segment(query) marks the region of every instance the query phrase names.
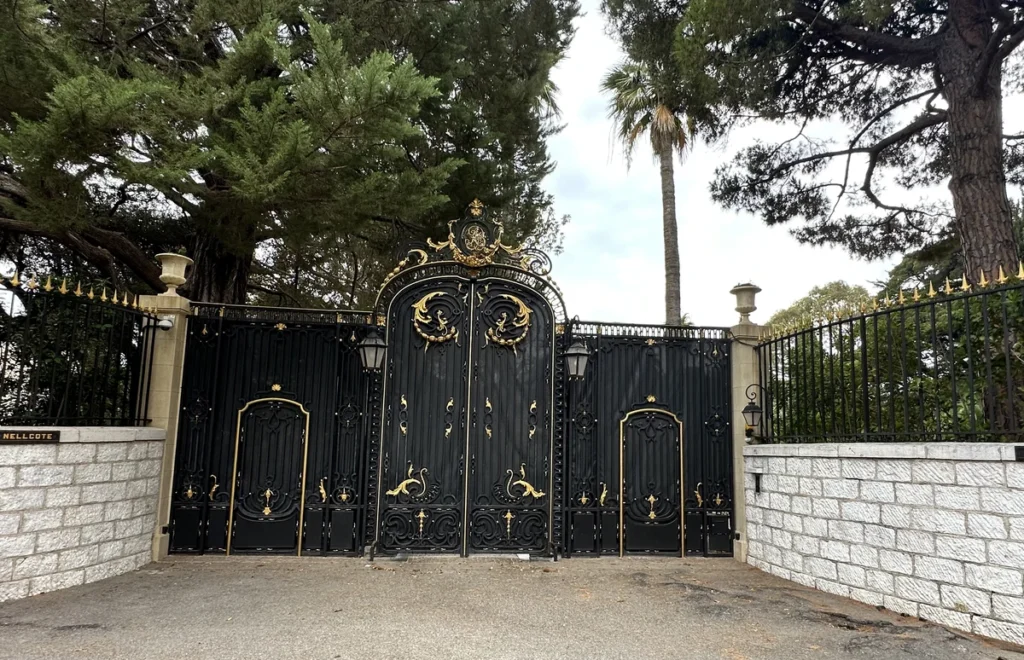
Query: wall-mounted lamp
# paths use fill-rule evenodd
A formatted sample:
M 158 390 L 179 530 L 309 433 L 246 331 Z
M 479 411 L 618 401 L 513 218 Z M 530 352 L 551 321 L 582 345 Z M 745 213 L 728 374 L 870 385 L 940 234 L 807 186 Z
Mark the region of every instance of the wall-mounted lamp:
M 363 368 L 367 370 L 371 370 L 375 371 L 381 369 L 386 351 L 386 343 L 375 330 L 371 330 L 358 345 L 358 349 Z
M 746 394 L 748 402 L 741 412 L 743 416 L 745 424 L 745 435 L 749 442 L 755 435 L 755 431 L 760 429 L 763 413 L 761 406 L 757 402 L 758 390 L 767 397 L 768 391 L 760 385 L 755 383 L 748 386 L 746 390 Z
M 580 340 L 575 340 L 565 352 L 565 356 L 569 377 L 578 379 L 583 377 L 589 358 L 589 351 L 585 343 Z
M 157 328 L 163 331 L 170 331 L 173 327 L 174 323 L 172 317 L 163 317 L 158 320 L 156 324 Z

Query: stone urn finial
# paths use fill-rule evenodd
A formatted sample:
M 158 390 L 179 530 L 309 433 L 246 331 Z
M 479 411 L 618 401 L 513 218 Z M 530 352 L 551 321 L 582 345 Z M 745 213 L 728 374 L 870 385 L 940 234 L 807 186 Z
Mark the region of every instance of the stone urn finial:
M 173 253 L 162 253 L 155 256 L 162 268 L 160 279 L 167 287 L 167 291 L 164 295 L 178 295 L 176 292 L 177 287 L 185 283 L 186 280 L 185 275 L 187 267 L 194 263 L 192 259 L 184 255 Z
M 761 292 L 761 289 L 752 283 L 745 283 L 734 286 L 729 292 L 736 296 L 737 303 L 735 308 L 740 314 L 740 324 L 750 324 L 750 314 L 756 310 L 755 298 L 757 293 Z

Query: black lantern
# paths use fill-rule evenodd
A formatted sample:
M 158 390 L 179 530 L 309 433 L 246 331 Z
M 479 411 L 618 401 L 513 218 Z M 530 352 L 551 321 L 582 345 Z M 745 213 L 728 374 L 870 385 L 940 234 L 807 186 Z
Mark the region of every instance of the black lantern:
M 570 378 L 582 378 L 585 372 L 589 356 L 589 352 L 585 344 L 579 340 L 575 340 L 565 353 L 565 357 Z
M 742 410 L 742 414 L 746 424 L 748 438 L 752 435 L 754 430 L 760 426 L 762 411 L 761 407 L 751 400 Z
M 382 366 L 385 354 L 386 344 L 376 331 L 370 331 L 364 339 L 358 344 L 358 348 L 363 368 L 367 370 L 379 370 Z
M 770 391 L 762 387 L 760 384 L 755 383 L 748 386 L 746 390 L 746 394 L 748 402 L 741 412 L 746 425 L 745 434 L 749 442 L 755 435 L 755 431 L 759 430 L 762 422 L 762 408 L 757 404 L 758 392 L 764 397 L 768 398 L 770 408 Z

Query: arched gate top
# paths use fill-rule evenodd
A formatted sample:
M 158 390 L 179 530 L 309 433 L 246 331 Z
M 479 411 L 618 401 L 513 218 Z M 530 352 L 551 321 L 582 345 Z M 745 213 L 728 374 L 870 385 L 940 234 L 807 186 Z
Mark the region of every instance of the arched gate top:
M 538 292 L 546 299 L 559 322 L 565 322 L 568 318 L 560 290 L 548 276 L 551 270 L 551 261 L 547 254 L 538 249 L 521 246 L 513 247 L 502 242 L 504 231 L 503 223 L 492 216 L 479 200 L 475 200 L 469 206 L 465 215 L 448 223 L 448 236 L 442 243 L 428 239 L 426 244 L 412 245 L 394 269 L 385 277 L 373 308 L 377 316 L 385 314 L 387 306 L 397 293 L 409 285 L 426 278 L 446 275 L 476 278 L 484 275 L 498 277 L 524 285 Z

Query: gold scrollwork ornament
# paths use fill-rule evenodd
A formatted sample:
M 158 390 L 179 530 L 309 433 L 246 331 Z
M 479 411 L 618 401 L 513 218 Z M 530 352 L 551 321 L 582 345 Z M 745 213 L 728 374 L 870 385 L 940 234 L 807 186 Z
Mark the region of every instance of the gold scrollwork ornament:
M 448 325 L 450 321 L 446 318 L 443 310 L 437 309 L 432 316 L 427 305 L 433 300 L 449 294 L 442 291 L 434 291 L 428 293 L 412 305 L 414 311 L 413 320 L 414 331 L 425 340 L 424 352 L 433 344 L 442 344 L 449 341 L 458 339 L 459 335 L 458 327 Z
M 519 472 L 521 479 L 513 481 L 514 473 L 512 469 L 507 469 L 508 482 L 507 480 L 506 491 L 510 497 L 517 497 L 511 490 L 513 486 L 519 486 L 523 488 L 523 494 L 519 497 L 531 497 L 535 499 L 539 499 L 544 497 L 545 493 L 537 489 L 531 484 L 527 480 L 525 468 L 525 463 L 521 464 Z
M 427 479 L 426 481 L 427 468 L 423 467 L 419 470 L 415 472 L 413 462 L 408 462 L 407 477 L 394 488 L 385 492 L 387 496 L 397 496 L 401 494 L 413 496 L 409 491 L 409 487 L 414 485 L 418 486 L 419 490 L 418 496 L 422 497 L 427 491 Z M 418 478 L 414 476 L 414 472 L 418 474 Z
M 498 294 L 501 298 L 511 301 L 516 307 L 513 318 L 509 319 L 508 312 L 503 311 L 493 325 L 487 328 L 485 335 L 487 340 L 500 346 L 516 350 L 516 346 L 526 339 L 531 322 L 532 311 L 523 300 L 511 294 Z

